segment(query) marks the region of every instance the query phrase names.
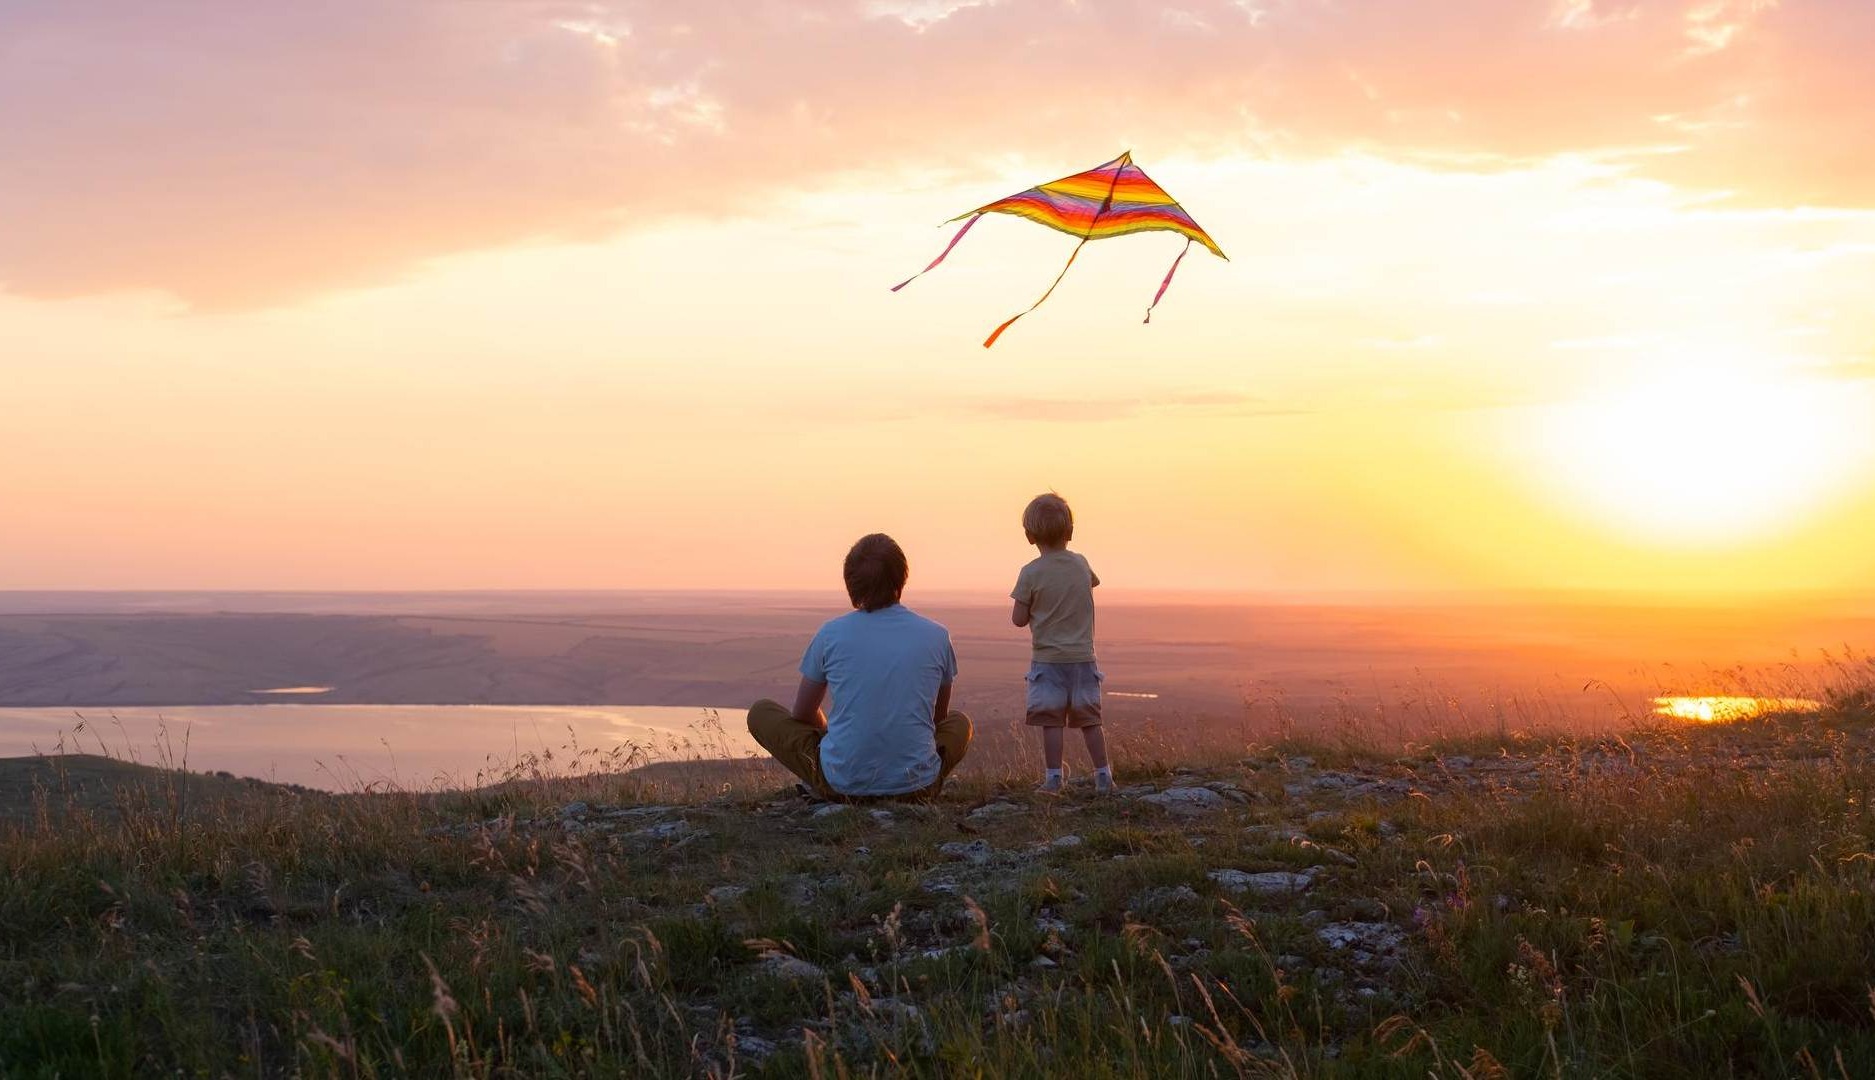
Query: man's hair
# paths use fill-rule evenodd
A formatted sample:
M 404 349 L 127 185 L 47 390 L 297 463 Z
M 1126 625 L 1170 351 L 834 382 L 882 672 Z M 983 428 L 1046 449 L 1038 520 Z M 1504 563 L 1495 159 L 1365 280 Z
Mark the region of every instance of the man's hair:
M 1022 516 L 1022 525 L 1031 542 L 1050 544 L 1064 544 L 1072 539 L 1074 527 L 1072 511 L 1065 499 L 1052 491 L 1036 497 L 1029 502 Z
M 849 550 L 844 563 L 844 582 L 853 607 L 869 612 L 880 610 L 899 602 L 908 577 L 908 561 L 901 547 L 889 535 L 878 533 L 862 537 Z

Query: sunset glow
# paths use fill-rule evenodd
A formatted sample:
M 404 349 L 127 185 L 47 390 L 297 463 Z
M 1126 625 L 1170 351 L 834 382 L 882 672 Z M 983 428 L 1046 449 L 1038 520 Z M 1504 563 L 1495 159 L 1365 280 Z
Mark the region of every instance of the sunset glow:
M 1801 698 L 1772 698 L 1737 696 L 1680 696 L 1655 698 L 1655 713 L 1660 717 L 1704 723 L 1730 723 L 1775 714 L 1812 713 L 1821 710 L 1820 702 Z
M 1875 587 L 1866 538 L 1875 533 L 1875 156 L 1866 149 L 1875 9 L 1851 3 L 1594 3 L 814 3 L 425 5 L 17 5 L 0 17 L 0 157 L 34 164 L 0 186 L 1 588 L 820 587 L 852 536 L 882 528 L 904 541 L 921 586 L 999 592 L 1023 541 L 1014 516 L 1038 489 L 1074 499 L 1084 547 L 1116 588 L 1218 590 L 1594 588 L 1696 591 Z M 1148 327 L 1139 319 L 1181 240 L 1149 233 L 1091 244 L 1047 306 L 987 353 L 981 337 L 1045 288 L 1073 240 L 1015 219 L 985 219 L 940 272 L 891 295 L 949 236 L 934 227 L 956 212 L 1132 149 L 1233 258 L 1189 260 Z

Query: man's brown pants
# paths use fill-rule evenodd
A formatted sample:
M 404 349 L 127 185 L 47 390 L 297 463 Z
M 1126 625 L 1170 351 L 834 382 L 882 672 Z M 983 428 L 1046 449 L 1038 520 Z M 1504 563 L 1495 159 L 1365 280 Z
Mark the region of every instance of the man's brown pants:
M 796 720 L 787 708 L 772 699 L 763 699 L 753 705 L 748 712 L 748 730 L 759 745 L 812 789 L 819 797 L 841 801 L 855 801 L 869 797 L 843 795 L 829 786 L 821 770 L 819 748 L 825 732 Z M 938 780 L 928 788 L 898 795 L 879 797 L 900 800 L 923 800 L 937 797 L 946 779 L 965 757 L 972 737 L 972 723 L 962 711 L 951 710 L 936 726 L 935 737 L 941 764 Z

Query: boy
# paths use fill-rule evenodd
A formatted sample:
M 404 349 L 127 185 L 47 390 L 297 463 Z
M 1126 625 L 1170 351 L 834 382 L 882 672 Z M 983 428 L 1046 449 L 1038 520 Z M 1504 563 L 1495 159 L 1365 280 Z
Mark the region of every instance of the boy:
M 1100 683 L 1104 677 L 1095 665 L 1093 588 L 1100 583 L 1084 557 L 1066 548 L 1073 535 L 1073 517 L 1067 502 L 1052 492 L 1032 499 L 1021 518 L 1027 540 L 1038 548 L 1038 557 L 1023 567 L 1012 592 L 1014 625 L 1031 629 L 1033 653 L 1027 680 L 1027 723 L 1042 729 L 1046 772 L 1040 791 L 1059 794 L 1063 786 L 1064 726 L 1081 730 L 1095 773 L 1095 791 L 1106 794 L 1114 789 L 1104 741 Z

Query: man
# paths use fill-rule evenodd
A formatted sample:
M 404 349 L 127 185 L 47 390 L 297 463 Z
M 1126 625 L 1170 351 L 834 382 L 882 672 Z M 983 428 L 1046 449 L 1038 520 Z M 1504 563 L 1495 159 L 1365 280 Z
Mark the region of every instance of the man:
M 854 611 L 824 623 L 808 646 L 801 663 L 801 681 L 792 711 L 773 700 L 758 701 L 749 711 L 748 728 L 757 743 L 823 798 L 842 800 L 885 798 L 922 800 L 935 797 L 967 752 L 972 732 L 969 717 L 948 707 L 957 664 L 947 629 L 911 611 L 899 602 L 908 577 L 908 562 L 899 544 L 884 534 L 870 534 L 856 542 L 846 556 L 843 576 Z M 831 692 L 831 717 L 823 716 L 821 706 Z

